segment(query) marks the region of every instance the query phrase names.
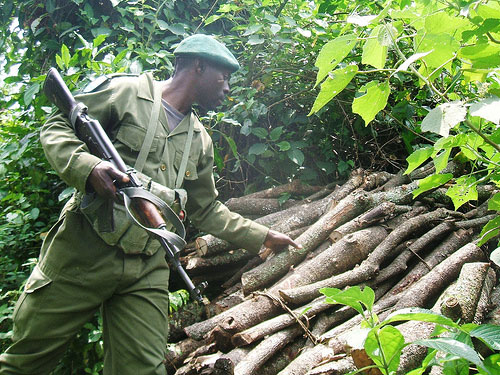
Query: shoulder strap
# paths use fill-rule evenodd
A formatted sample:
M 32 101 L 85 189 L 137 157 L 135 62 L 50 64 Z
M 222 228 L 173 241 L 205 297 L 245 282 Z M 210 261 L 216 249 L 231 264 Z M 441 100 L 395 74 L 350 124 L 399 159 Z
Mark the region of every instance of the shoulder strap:
M 153 107 L 149 121 L 145 138 L 142 146 L 134 166 L 134 169 L 140 172 L 142 172 L 143 169 L 151 148 L 152 143 L 158 126 L 159 121 L 159 117 L 161 105 L 161 85 L 157 82 L 153 82 L 154 88 Z
M 188 132 L 183 152 L 182 159 L 180 164 L 175 186 L 176 190 L 180 188 L 184 179 L 184 175 L 186 170 L 187 164 L 189 158 L 190 150 L 193 138 L 194 130 L 194 122 L 191 116 L 190 120 Z

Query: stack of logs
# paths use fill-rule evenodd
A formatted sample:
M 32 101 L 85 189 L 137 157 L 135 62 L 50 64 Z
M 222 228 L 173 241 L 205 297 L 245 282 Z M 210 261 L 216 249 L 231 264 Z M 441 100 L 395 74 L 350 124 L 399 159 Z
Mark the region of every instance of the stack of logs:
M 179 336 L 176 343 L 170 344 L 166 360 L 168 373 L 179 375 L 198 374 L 239 375 L 344 374 L 356 369 L 356 332 L 360 319 L 351 308 L 325 303 L 325 297 L 318 291 L 324 287 L 344 288 L 357 285 L 371 287 L 376 293 L 375 311 L 381 320 L 394 311 L 409 307 L 431 308 L 463 322 L 481 323 L 498 315 L 498 310 L 491 311 L 491 299 L 499 297 L 495 272 L 489 263 L 488 250 L 477 246 L 477 236 L 484 225 L 497 214 L 487 209 L 487 200 L 494 192 L 494 188 L 487 186 L 480 189 L 478 201 L 459 212 L 454 211 L 444 188 L 435 190 L 414 200 L 412 193 L 418 186 L 418 180 L 433 172 L 432 166 L 424 166 L 408 176 L 355 170 L 343 184 L 323 187 L 311 187 L 297 181 L 240 198 L 232 199 L 226 203 L 229 208 L 278 231 L 288 234 L 302 245 L 301 249 L 289 248 L 276 254 L 267 254 L 264 248 L 258 257 L 210 235 L 200 236 L 181 260 L 192 277 L 221 283 L 224 291 L 203 308 L 204 314 L 199 321 L 184 327 L 184 337 Z M 419 364 L 426 352 L 426 348 L 410 345 L 404 349 L 398 374 L 404 374 Z M 398 326 L 408 342 L 429 336 L 435 326 L 428 323 L 407 322 Z M 294 200 L 278 203 L 283 196 L 300 197 Z M 445 172 L 459 173 L 452 164 Z

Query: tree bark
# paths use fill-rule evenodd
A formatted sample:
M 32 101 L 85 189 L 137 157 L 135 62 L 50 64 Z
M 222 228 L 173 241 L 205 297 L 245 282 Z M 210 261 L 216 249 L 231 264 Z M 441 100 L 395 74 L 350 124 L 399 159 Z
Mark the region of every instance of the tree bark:
M 177 343 L 169 346 L 168 345 L 165 357 L 165 365 L 168 372 L 175 372 L 175 370 L 182 366 L 183 363 L 186 358 L 197 349 L 206 344 L 205 340 L 200 341 L 194 340 L 190 338 L 187 338 Z
M 257 373 L 256 371 L 269 359 L 287 344 L 302 334 L 303 330 L 299 327 L 289 327 L 270 336 L 258 344 L 235 368 L 235 373 L 238 375 L 252 375 Z
M 232 212 L 236 212 L 243 216 L 250 215 L 255 215 L 259 217 L 267 215 L 301 204 L 301 201 L 291 199 L 281 204 L 277 198 L 253 198 L 245 196 L 240 198 L 230 198 L 225 204 Z
M 471 240 L 472 236 L 472 231 L 464 230 L 461 229 L 452 233 L 438 246 L 429 254 L 425 257 L 423 262 L 418 263 L 400 280 L 397 283 L 388 294 L 391 295 L 396 295 L 407 289 L 438 264 Z
M 329 359 L 334 356 L 332 349 L 326 345 L 322 344 L 319 344 L 315 346 L 307 349 L 302 352 L 302 354 L 295 359 L 286 367 L 282 371 L 277 374 L 279 375 L 304 375 L 316 365 L 324 361 Z
M 446 316 L 455 321 L 459 320 L 464 323 L 471 323 L 475 315 L 477 306 L 489 268 L 489 264 L 482 262 L 476 262 L 474 263 L 467 263 L 463 265 L 456 283 L 451 289 L 441 305 L 441 313 Z
M 350 221 L 342 225 L 330 233 L 329 237 L 332 242 L 336 242 L 341 238 L 346 235 L 368 227 L 385 219 L 390 216 L 394 213 L 396 209 L 396 204 L 389 202 L 385 202 L 380 205 L 362 214 Z
M 380 272 L 373 281 L 373 285 L 377 285 L 394 276 L 406 270 L 408 261 L 414 256 L 418 256 L 418 254 L 432 243 L 441 238 L 455 228 L 452 222 L 443 222 L 420 237 L 410 245 L 393 260 L 390 265 L 381 270 Z
M 249 194 L 243 197 L 252 198 L 276 198 L 280 197 L 284 193 L 289 193 L 293 195 L 306 196 L 314 193 L 319 191 L 324 188 L 320 186 L 313 186 L 303 183 L 301 180 L 297 179 L 285 184 L 277 186 L 253 193 Z
M 476 312 L 472 323 L 478 324 L 482 324 L 485 320 L 487 314 L 491 306 L 498 306 L 492 300 L 491 296 L 493 288 L 497 281 L 496 274 L 494 270 L 490 267 L 484 282 L 479 301 L 478 302 Z M 491 300 L 493 303 L 489 304 Z
M 289 303 L 304 303 L 318 296 L 320 288 L 327 287 L 341 288 L 350 285 L 355 285 L 371 279 L 378 273 L 380 266 L 392 249 L 411 235 L 417 231 L 421 230 L 431 224 L 435 221 L 441 219 L 446 215 L 446 211 L 440 209 L 430 213 L 413 218 L 408 221 L 397 228 L 387 236 L 381 244 L 364 260 L 360 266 L 354 269 L 318 282 L 288 290 L 281 290 L 280 294 L 283 299 Z
M 344 237 L 316 256 L 300 264 L 281 284 L 282 289 L 291 288 L 298 285 L 306 285 L 349 270 L 353 268 L 367 258 L 368 255 L 386 238 L 387 234 L 386 230 L 380 226 L 375 226 L 355 232 Z M 243 284 L 244 291 L 246 286 Z
M 354 363 L 350 357 L 346 357 L 338 360 L 332 361 L 316 367 L 307 372 L 305 375 L 340 375 L 347 374 L 356 370 Z
M 366 194 L 355 194 L 347 197 L 340 201 L 337 206 L 323 216 L 304 233 L 295 240 L 304 247 L 300 249 L 296 249 L 290 246 L 286 251 L 278 254 L 264 263 L 242 275 L 242 283 L 245 294 L 249 293 L 265 286 L 276 280 L 285 274 L 289 268 L 303 260 L 307 253 L 315 249 L 319 244 L 325 240 L 333 229 L 357 216 L 366 210 Z
M 224 267 L 232 264 L 236 264 L 254 257 L 254 254 L 251 253 L 244 249 L 237 249 L 235 250 L 230 250 L 222 254 L 217 255 L 210 257 L 192 257 L 187 259 L 185 269 L 192 272 L 199 273 L 207 272 L 207 269 Z
M 468 262 L 484 261 L 485 255 L 478 246 L 472 243 L 469 243 L 458 250 L 434 268 L 411 287 L 399 300 L 395 307 L 395 310 L 402 308 L 414 306 L 424 306 L 430 299 L 441 291 L 454 280 L 456 279 L 463 265 Z
M 303 306 L 297 309 L 293 310 L 294 316 L 288 313 L 277 316 L 269 320 L 265 321 L 236 334 L 232 337 L 232 341 L 235 346 L 243 346 L 248 345 L 268 335 L 295 324 L 299 320 L 307 324 L 307 321 L 319 313 L 333 307 L 332 305 L 326 303 L 324 297 L 320 297 L 308 306 Z M 306 311 L 304 310 L 310 308 Z

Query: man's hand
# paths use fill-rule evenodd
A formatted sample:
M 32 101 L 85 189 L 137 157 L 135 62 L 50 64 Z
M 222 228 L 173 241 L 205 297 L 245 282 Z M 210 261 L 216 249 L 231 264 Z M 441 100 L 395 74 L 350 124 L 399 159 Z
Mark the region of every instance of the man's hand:
M 109 199 L 115 199 L 117 190 L 115 186 L 129 182 L 129 177 L 125 174 L 115 168 L 110 162 L 102 161 L 95 166 L 91 172 L 87 180 L 87 184 L 99 195 Z
M 271 253 L 269 252 L 275 252 L 280 250 L 288 246 L 292 246 L 298 249 L 302 249 L 302 245 L 297 243 L 288 236 L 282 233 L 273 230 L 269 230 L 263 245 L 268 248 L 261 252 L 260 257 L 264 259 Z

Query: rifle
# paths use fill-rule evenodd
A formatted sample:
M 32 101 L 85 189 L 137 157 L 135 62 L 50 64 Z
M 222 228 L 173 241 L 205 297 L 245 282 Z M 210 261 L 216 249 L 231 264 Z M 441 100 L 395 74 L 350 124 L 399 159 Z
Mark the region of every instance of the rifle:
M 130 180 L 125 186 L 120 186 L 119 192 L 123 198 L 129 214 L 135 223 L 147 230 L 149 234 L 158 240 L 165 251 L 167 259 L 183 280 L 192 298 L 200 302 L 203 302 L 202 291 L 207 285 L 205 281 L 197 287 L 193 283 L 180 263 L 179 258 L 179 253 L 186 244 L 184 240 L 185 234 L 184 226 L 178 217 L 167 204 L 143 188 L 141 183 L 133 169 L 127 167 L 99 122 L 89 117 L 87 111 L 87 107 L 82 103 L 76 101 L 58 72 L 54 67 L 49 69 L 42 89 L 48 98 L 64 115 L 68 116 L 78 138 L 86 144 L 92 154 L 113 164 L 116 169 L 127 174 Z M 166 227 L 165 215 L 175 226 L 179 235 L 169 232 Z M 129 205 L 140 218 L 140 224 L 130 212 Z

